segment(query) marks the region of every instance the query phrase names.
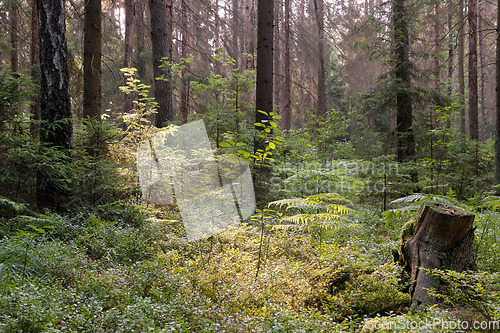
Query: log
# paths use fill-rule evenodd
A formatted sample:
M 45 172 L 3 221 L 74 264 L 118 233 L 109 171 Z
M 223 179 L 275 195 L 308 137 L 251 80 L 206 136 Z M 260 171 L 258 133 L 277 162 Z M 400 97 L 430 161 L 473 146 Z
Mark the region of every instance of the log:
M 459 272 L 478 269 L 473 254 L 474 229 L 473 225 L 474 215 L 463 209 L 435 202 L 424 202 L 415 218 L 404 225 L 402 230 L 400 248 L 393 251 L 395 262 L 399 263 L 410 278 L 411 312 L 436 303 L 435 298 L 429 294 L 429 290 L 438 290 L 440 283 L 439 279 L 422 269 L 432 269 L 437 268 L 451 270 Z

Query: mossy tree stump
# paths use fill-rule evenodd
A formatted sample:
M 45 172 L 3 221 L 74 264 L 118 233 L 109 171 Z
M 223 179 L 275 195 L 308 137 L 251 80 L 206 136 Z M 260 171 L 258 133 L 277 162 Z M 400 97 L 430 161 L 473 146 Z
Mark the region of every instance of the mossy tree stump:
M 433 202 L 425 202 L 421 207 L 415 218 L 406 223 L 402 231 L 400 249 L 393 251 L 395 261 L 401 265 L 408 274 L 411 280 L 410 293 L 412 302 L 410 310 L 414 310 L 424 306 L 433 304 L 437 301 L 429 294 L 429 290 L 438 290 L 440 283 L 439 279 L 433 276 L 424 270 L 436 268 L 451 270 L 459 272 L 477 269 L 473 253 L 474 229 L 473 225 L 474 215 L 460 208 Z

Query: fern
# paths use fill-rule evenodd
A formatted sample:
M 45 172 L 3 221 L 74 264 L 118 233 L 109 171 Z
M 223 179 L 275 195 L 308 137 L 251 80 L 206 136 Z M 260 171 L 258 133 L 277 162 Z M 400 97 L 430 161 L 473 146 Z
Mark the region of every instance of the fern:
M 389 203 L 390 205 L 397 204 L 401 204 L 420 203 L 424 201 L 434 201 L 445 204 L 450 205 L 457 205 L 458 201 L 450 196 L 434 195 L 417 193 L 411 195 L 399 198 Z
M 286 213 L 290 210 L 297 210 L 302 212 L 289 216 L 285 216 L 280 219 L 286 221 L 293 225 L 302 224 L 308 227 L 318 227 L 321 229 L 332 229 L 338 224 L 346 224 L 350 221 L 344 216 L 354 211 L 348 205 L 352 207 L 352 202 L 342 197 L 335 193 L 323 193 L 310 196 L 306 198 L 295 198 L 279 200 L 269 203 L 269 206 L 276 206 L 280 208 L 285 208 Z M 286 229 L 292 226 L 288 224 L 287 227 L 280 227 Z

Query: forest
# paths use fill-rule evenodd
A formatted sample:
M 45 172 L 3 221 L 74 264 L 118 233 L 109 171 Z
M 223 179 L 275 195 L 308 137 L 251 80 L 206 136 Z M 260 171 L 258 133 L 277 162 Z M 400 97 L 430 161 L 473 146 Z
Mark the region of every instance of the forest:
M 0 0 L 0 332 L 500 332 L 500 0 L 69 0 Z

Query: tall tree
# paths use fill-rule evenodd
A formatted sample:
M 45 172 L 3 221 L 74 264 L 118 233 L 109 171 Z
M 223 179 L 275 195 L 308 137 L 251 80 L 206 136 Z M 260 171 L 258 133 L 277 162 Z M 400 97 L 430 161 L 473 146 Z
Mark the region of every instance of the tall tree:
M 68 151 L 72 145 L 72 128 L 69 87 L 69 77 L 67 61 L 67 47 L 65 35 L 66 28 L 65 24 L 64 1 L 60 0 L 47 1 L 43 0 L 38 0 L 40 60 L 40 67 L 41 79 L 40 83 L 41 97 L 41 116 L 42 122 L 40 133 L 40 140 L 49 146 L 56 147 Z M 52 179 L 44 179 L 42 174 L 37 176 L 37 198 L 39 204 L 60 207 L 66 193 L 57 186 Z
M 39 74 L 40 76 L 39 67 L 40 63 L 39 48 L 39 30 L 38 17 L 37 0 L 32 0 L 32 13 L 31 36 L 30 54 L 31 72 L 32 81 L 37 85 L 39 85 Z M 33 102 L 30 107 L 31 117 L 34 121 L 31 125 L 31 133 L 33 138 L 37 140 L 39 136 L 39 125 L 37 121 L 39 121 L 41 116 L 40 113 L 40 94 L 39 89 L 36 89 L 33 96 Z
M 469 139 L 474 140 L 478 140 L 479 137 L 478 132 L 478 91 L 477 68 L 477 0 L 469 0 L 468 5 L 469 38 L 469 74 L 468 78 L 469 94 Z
M 135 57 L 138 76 L 140 80 L 146 81 L 147 76 L 146 73 L 146 63 L 144 54 L 145 52 L 145 39 L 147 38 L 145 33 L 144 14 L 144 1 L 140 0 L 135 1 L 135 28 L 136 42 Z
M 260 0 L 256 3 L 258 8 L 257 39 L 256 93 L 256 111 L 255 122 L 265 124 L 270 120 L 269 113 L 273 111 L 273 32 L 274 10 L 274 0 L 270 0 L 264 1 Z M 257 202 L 262 204 L 268 196 L 268 183 L 271 177 L 271 169 L 264 166 L 256 166 L 255 171 L 255 192 Z M 255 150 L 264 149 L 264 141 L 257 137 L 254 147 Z M 264 127 L 256 126 L 259 131 Z M 265 111 L 267 115 L 260 112 L 258 111 Z
M 480 76 L 480 110 L 482 122 L 481 127 L 481 141 L 486 142 L 488 135 L 488 118 L 486 104 L 485 88 L 486 76 L 485 46 L 485 41 L 484 24 L 483 26 L 484 18 L 484 11 L 485 1 L 483 0 L 478 4 L 479 11 L 478 20 L 479 44 Z
M 10 28 L 11 50 L 11 70 L 16 73 L 19 69 L 18 59 L 19 31 L 18 27 L 19 25 L 19 12 L 18 6 L 16 1 L 11 1 L 11 6 L 9 12 Z
M 182 79 L 181 88 L 180 109 L 184 124 L 186 123 L 188 118 L 189 102 L 188 90 L 189 86 L 189 81 L 187 73 L 187 66 L 183 68 L 181 73 Z M 185 59 L 187 56 L 187 49 L 189 45 L 188 17 L 187 16 L 188 7 L 186 3 L 186 0 L 182 0 L 181 5 L 181 27 L 182 37 L 181 54 L 181 58 Z
M 440 63 L 440 27 L 441 23 L 440 20 L 440 1 L 436 0 L 434 4 L 435 10 L 434 8 L 435 13 L 434 32 L 434 44 L 435 52 L 434 56 L 435 78 L 435 89 L 439 91 L 440 87 L 440 76 L 441 72 Z
M 464 25 L 465 27 L 464 10 L 464 0 L 460 0 L 458 9 L 459 19 L 458 44 L 458 73 L 459 93 L 459 97 L 461 102 L 460 113 L 460 131 L 465 137 L 466 133 L 465 108 L 465 89 L 464 54 L 464 44 L 465 32 Z
M 245 21 L 245 33 L 246 37 L 245 44 L 245 52 L 250 55 L 254 55 L 254 5 L 253 0 L 246 0 Z M 255 66 L 253 57 L 247 57 L 246 62 L 246 70 L 254 70 Z
M 314 0 L 314 7 L 317 26 L 318 40 L 318 63 L 319 61 L 318 72 L 317 97 L 318 99 L 317 104 L 318 114 L 322 115 L 326 115 L 326 79 L 325 56 L 325 49 L 324 26 L 324 5 L 323 0 Z
M 283 107 L 282 112 L 283 116 L 283 130 L 291 130 L 291 93 L 290 52 L 290 0 L 285 0 L 285 4 L 284 13 L 285 17 L 284 24 L 284 69 L 283 92 Z
M 90 118 L 100 119 L 101 113 L 101 35 L 101 0 L 86 0 L 84 10 L 85 10 L 84 19 L 84 55 L 83 59 L 84 75 L 83 108 L 83 116 Z
M 125 25 L 124 48 L 124 67 L 129 68 L 134 67 L 134 41 L 135 19 L 135 0 L 125 0 L 124 7 L 125 5 Z M 128 112 L 134 108 L 133 99 L 134 101 L 134 94 L 125 94 L 124 112 Z
M 397 104 L 397 160 L 401 162 L 414 159 L 415 155 L 415 140 L 412 127 L 413 123 L 413 110 L 411 91 L 412 87 L 411 78 L 411 69 L 412 65 L 409 58 L 410 50 L 409 36 L 405 0 L 392 0 L 393 19 L 395 59 L 395 79 L 396 83 L 399 87 L 396 94 Z
M 155 123 L 156 127 L 163 127 L 167 121 L 173 120 L 172 90 L 171 79 L 171 71 L 168 65 L 161 67 L 164 59 L 170 60 L 171 48 L 171 31 L 169 31 L 171 24 L 171 16 L 172 0 L 149 0 L 149 7 L 151 23 L 151 37 L 153 64 L 154 86 L 154 91 L 155 99 L 158 105 Z

